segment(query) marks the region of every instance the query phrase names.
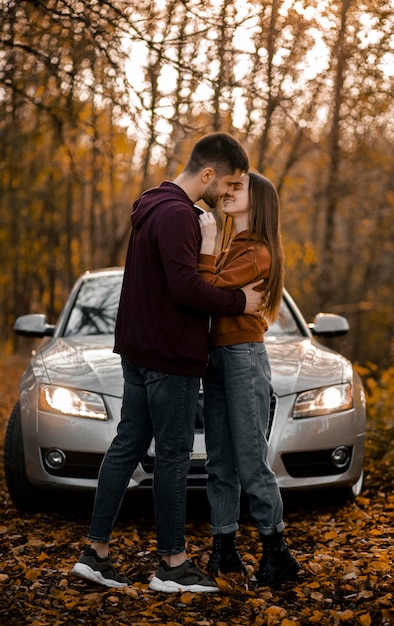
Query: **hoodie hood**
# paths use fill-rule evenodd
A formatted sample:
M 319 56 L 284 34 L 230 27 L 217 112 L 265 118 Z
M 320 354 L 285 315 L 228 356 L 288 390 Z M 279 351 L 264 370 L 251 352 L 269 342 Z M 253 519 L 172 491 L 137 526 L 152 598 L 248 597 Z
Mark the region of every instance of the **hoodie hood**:
M 138 229 L 148 216 L 160 206 L 161 210 L 165 210 L 165 205 L 176 201 L 187 202 L 193 210 L 194 204 L 183 190 L 183 189 L 174 183 L 165 180 L 159 187 L 152 188 L 143 193 L 134 203 L 131 218 L 131 222 L 133 229 Z

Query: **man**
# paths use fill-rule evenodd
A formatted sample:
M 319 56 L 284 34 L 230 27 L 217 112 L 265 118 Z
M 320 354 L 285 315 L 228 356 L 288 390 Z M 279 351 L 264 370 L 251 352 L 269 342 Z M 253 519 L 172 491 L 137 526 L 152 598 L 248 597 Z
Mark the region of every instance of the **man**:
M 212 208 L 225 196 L 232 196 L 234 184 L 249 167 L 248 158 L 240 143 L 226 133 L 214 133 L 204 137 L 195 144 L 188 162 L 182 173 L 172 182 L 165 181 L 158 187 L 147 191 L 135 202 L 131 218 L 132 225 L 116 328 L 114 351 L 121 355 L 124 379 L 124 395 L 118 432 L 107 452 L 101 467 L 89 535 L 90 544 L 70 573 L 109 587 L 123 587 L 130 582 L 115 572 L 108 555 L 110 537 L 123 497 L 131 476 L 154 436 L 156 449 L 153 490 L 160 566 L 150 583 L 151 589 L 167 592 L 185 591 L 200 592 L 214 592 L 218 590 L 216 584 L 193 565 L 185 550 L 186 485 L 194 437 L 194 429 L 200 379 L 204 373 L 208 358 L 208 335 L 209 313 L 238 314 L 242 313 L 255 314 L 261 304 L 260 295 L 251 285 L 241 290 L 231 291 L 214 287 L 202 280 L 197 269 L 201 237 L 197 208 L 194 203 L 202 199 Z

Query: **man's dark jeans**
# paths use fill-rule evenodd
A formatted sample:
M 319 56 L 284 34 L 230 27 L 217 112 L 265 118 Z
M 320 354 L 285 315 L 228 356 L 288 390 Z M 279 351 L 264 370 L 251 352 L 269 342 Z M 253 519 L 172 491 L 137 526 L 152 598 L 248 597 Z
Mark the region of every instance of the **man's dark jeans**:
M 108 542 L 127 487 L 132 474 L 148 448 L 153 435 L 155 439 L 156 453 L 154 475 L 154 497 L 159 555 L 181 553 L 185 547 L 186 484 L 193 444 L 200 378 L 162 373 L 135 366 L 123 358 L 124 392 L 120 422 L 117 433 L 105 456 L 100 471 L 89 535 L 89 540 L 97 542 Z

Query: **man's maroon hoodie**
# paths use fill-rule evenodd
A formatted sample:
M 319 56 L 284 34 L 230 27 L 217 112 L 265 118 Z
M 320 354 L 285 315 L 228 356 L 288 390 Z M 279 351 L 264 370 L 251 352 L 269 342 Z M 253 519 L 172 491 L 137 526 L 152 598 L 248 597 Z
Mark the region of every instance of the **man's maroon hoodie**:
M 245 296 L 241 290 L 231 291 L 217 288 L 207 283 L 200 277 L 197 268 L 201 237 L 196 207 L 183 190 L 176 184 L 165 181 L 159 187 L 151 189 L 141 195 L 134 204 L 131 219 L 132 225 L 116 327 L 114 351 L 136 365 L 161 372 L 185 375 L 203 376 L 208 358 L 209 313 L 241 314 L 245 306 Z

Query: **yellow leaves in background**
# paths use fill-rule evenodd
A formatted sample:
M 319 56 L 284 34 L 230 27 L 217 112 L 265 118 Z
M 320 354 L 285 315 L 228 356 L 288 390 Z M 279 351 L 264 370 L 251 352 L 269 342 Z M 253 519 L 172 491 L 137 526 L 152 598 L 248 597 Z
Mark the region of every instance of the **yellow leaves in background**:
M 285 244 L 286 265 L 287 268 L 294 269 L 300 262 L 309 267 L 315 265 L 318 261 L 316 248 L 312 241 L 304 241 L 300 243 L 296 241 L 292 241 Z

